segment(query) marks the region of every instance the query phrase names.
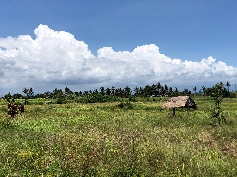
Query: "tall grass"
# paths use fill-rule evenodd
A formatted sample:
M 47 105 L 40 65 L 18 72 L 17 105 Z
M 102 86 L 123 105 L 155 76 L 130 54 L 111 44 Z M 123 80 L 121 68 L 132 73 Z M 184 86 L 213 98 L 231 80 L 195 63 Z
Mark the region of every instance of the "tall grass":
M 123 107 L 120 103 L 81 104 L 43 105 L 26 105 L 26 113 L 11 120 L 7 115 L 4 104 L 0 109 L 0 176 L 237 176 L 237 144 L 236 121 L 237 112 L 232 108 L 236 105 L 235 101 L 228 99 L 223 100 L 223 109 L 226 113 L 227 124 L 219 126 L 212 126 L 209 113 L 205 106 L 210 104 L 210 99 L 204 99 L 200 98 L 194 99 L 197 103 L 199 109 L 191 112 L 188 118 L 186 110 L 178 109 L 176 113 L 176 117 L 169 117 L 169 110 L 161 110 L 162 101 L 150 101 L 130 103 L 124 103 Z

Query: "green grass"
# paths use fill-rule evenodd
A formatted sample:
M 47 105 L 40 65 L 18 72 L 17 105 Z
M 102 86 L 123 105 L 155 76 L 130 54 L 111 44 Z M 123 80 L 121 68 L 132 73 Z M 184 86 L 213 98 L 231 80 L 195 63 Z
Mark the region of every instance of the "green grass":
M 177 109 L 175 118 L 170 116 L 170 110 L 161 110 L 162 101 L 145 101 L 141 100 L 124 106 L 118 105 L 122 103 L 80 104 L 73 103 L 58 105 L 54 104 L 50 105 L 26 105 L 26 113 L 11 120 L 7 115 L 4 103 L 0 105 L 0 176 L 237 176 L 237 123 L 236 119 L 237 113 L 234 108 L 237 106 L 237 99 L 223 99 L 223 109 L 226 115 L 227 123 L 213 126 L 208 110 L 208 108 L 211 103 L 211 99 L 206 97 L 194 97 L 199 110 L 192 110 L 189 118 L 185 109 Z

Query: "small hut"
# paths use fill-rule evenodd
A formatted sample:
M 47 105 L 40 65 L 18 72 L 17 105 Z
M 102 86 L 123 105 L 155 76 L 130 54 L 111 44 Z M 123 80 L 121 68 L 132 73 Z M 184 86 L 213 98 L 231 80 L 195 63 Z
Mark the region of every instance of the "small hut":
M 170 109 L 171 107 L 173 111 L 173 115 L 175 115 L 175 108 L 187 108 L 188 112 L 188 114 L 189 116 L 190 108 L 195 108 L 195 109 L 197 108 L 196 103 L 192 100 L 190 96 L 177 96 L 179 97 L 174 97 L 170 98 L 167 102 L 162 105 L 162 108 Z

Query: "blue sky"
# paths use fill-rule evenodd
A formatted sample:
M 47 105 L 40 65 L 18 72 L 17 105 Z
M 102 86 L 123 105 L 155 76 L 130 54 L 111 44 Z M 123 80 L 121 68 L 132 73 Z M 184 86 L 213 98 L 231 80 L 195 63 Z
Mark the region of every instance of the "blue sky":
M 237 56 L 237 37 L 236 33 L 237 25 L 237 1 L 233 0 L 223 1 L 225 0 L 197 0 L 193 1 L 183 0 L 133 0 L 127 1 L 123 0 L 119 1 L 113 0 L 107 1 L 103 0 L 99 1 L 91 0 L 72 0 L 68 1 L 60 0 L 36 0 L 32 1 L 28 0 L 16 1 L 1 1 L 0 14 L 0 46 L 2 50 L 0 57 L 5 65 L 8 66 L 10 61 L 14 62 L 12 69 L 24 68 L 21 72 L 29 71 L 30 74 L 24 74 L 24 82 L 17 83 L 17 80 L 11 79 L 12 84 L 1 88 L 2 92 L 21 90 L 23 85 L 40 88 L 38 91 L 45 91 L 57 87 L 65 88 L 69 83 L 74 89 L 94 89 L 104 85 L 109 87 L 113 85 L 124 86 L 131 84 L 131 86 L 143 86 L 146 84 L 150 84 L 145 78 L 152 82 L 161 81 L 172 86 L 189 87 L 196 85 L 212 84 L 220 81 L 224 82 L 229 81 L 234 85 L 237 75 L 237 64 L 236 60 Z M 47 72 L 41 72 L 41 78 L 35 73 L 25 66 L 27 62 L 23 62 L 24 59 L 32 62 L 31 67 L 34 67 L 34 62 L 40 69 L 39 63 L 48 64 L 36 48 L 32 49 L 26 46 L 22 51 L 30 54 L 29 59 L 19 51 L 17 55 L 12 56 L 6 54 L 7 51 L 13 48 L 17 49 L 24 45 L 21 38 L 17 44 L 6 37 L 10 36 L 15 40 L 21 35 L 29 36 L 36 41 L 37 37 L 34 30 L 38 28 L 40 24 L 48 26 L 39 30 L 52 30 L 55 32 L 63 31 L 74 36 L 75 41 L 83 41 L 93 56 L 85 57 L 84 49 L 77 60 L 78 62 L 86 60 L 86 64 L 95 77 L 89 75 L 82 77 L 89 77 L 81 82 L 79 76 L 76 80 L 72 77 L 80 75 L 83 70 L 82 65 L 78 66 L 81 71 L 76 71 L 70 74 L 71 78 L 66 77 L 62 74 L 66 71 L 77 70 L 73 66 L 65 68 L 59 66 L 54 68 L 54 72 L 60 73 L 55 81 L 52 74 L 42 79 L 42 75 L 47 74 Z M 211 57 L 215 60 L 211 66 L 202 72 L 197 72 L 190 74 L 187 70 L 187 66 L 193 66 L 202 62 L 202 59 L 207 59 Z M 130 62 L 123 65 L 122 62 L 126 62 L 126 56 L 128 61 L 132 61 L 134 56 L 133 50 L 140 46 L 147 46 L 139 49 L 139 56 L 145 55 L 144 63 L 149 63 L 146 68 L 140 68 L 139 63 L 144 66 L 146 65 L 140 60 L 134 67 Z M 10 75 L 10 68 L 3 66 L 0 72 L 0 82 L 5 83 L 8 76 L 15 77 L 20 74 Z M 103 62 L 108 67 L 114 67 L 121 66 L 117 73 L 112 73 L 113 77 L 108 77 L 112 74 L 105 68 L 103 68 Z M 135 73 L 131 78 L 123 77 L 115 78 L 115 76 L 125 72 L 125 75 L 131 75 L 138 68 L 144 72 Z M 168 57 L 164 61 L 155 56 L 156 50 Z M 60 62 L 64 60 L 69 62 L 74 61 L 72 58 L 60 58 L 55 56 L 54 60 Z M 162 77 L 164 70 L 155 70 L 160 67 L 164 69 L 165 65 L 171 73 L 167 73 Z M 103 55 L 98 55 L 96 51 L 103 48 L 106 49 Z M 62 52 L 60 48 L 50 48 L 51 52 Z M 150 50 L 154 50 L 152 60 L 148 54 Z M 179 67 L 174 67 L 179 65 L 173 61 L 175 59 L 180 59 Z M 125 51 L 128 51 L 133 57 L 128 58 Z M 187 79 L 192 79 L 194 83 L 185 83 Z M 70 51 L 78 54 L 79 48 Z M 111 51 L 104 47 L 111 47 L 113 50 L 111 55 Z M 190 70 L 194 69 L 199 70 L 198 67 L 188 68 Z M 46 58 L 50 56 L 47 61 L 51 59 L 52 55 L 47 55 Z M 127 73 L 128 68 L 132 68 L 131 72 Z M 193 62 L 188 65 L 184 61 Z M 94 66 L 92 60 L 98 63 Z M 118 55 L 119 50 L 124 54 Z M 154 69 L 152 66 L 155 63 L 157 65 Z M 40 50 L 40 52 L 47 53 L 47 51 Z M 177 71 L 182 69 L 186 71 L 180 72 Z M 50 37 L 53 41 L 54 34 Z M 106 61 L 100 59 L 103 56 Z M 144 80 L 138 80 L 143 76 Z M 156 45 L 151 48 L 150 44 Z M 227 67 L 223 70 L 217 69 Z M 102 71 L 106 77 L 101 75 Z M 175 79 L 181 77 L 186 79 Z M 165 64 L 172 63 L 172 66 Z M 97 70 L 95 66 L 100 66 Z M 187 77 L 184 73 L 189 73 Z M 46 34 L 42 31 L 41 35 Z M 211 71 L 204 77 L 202 76 Z M 59 43 L 63 44 L 63 40 Z M 159 60 L 158 64 L 155 60 Z M 149 77 L 153 77 L 152 81 Z

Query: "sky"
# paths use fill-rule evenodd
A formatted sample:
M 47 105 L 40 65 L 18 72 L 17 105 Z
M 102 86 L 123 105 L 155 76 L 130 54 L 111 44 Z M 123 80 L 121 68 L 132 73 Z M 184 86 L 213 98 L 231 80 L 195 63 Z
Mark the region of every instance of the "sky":
M 230 89 L 234 90 L 237 82 L 237 21 L 236 0 L 151 0 L 72 0 L 68 1 L 62 0 L 23 0 L 19 1 L 10 0 L 1 2 L 0 11 L 0 96 L 10 93 L 22 93 L 23 88 L 32 87 L 35 93 L 43 93 L 47 91 L 51 91 L 55 88 L 62 88 L 68 87 L 73 91 L 81 91 L 98 89 L 102 87 L 124 87 L 128 86 L 132 88 L 159 83 L 180 89 L 187 88 L 191 90 L 196 86 L 198 90 L 203 86 L 210 87 L 219 82 L 225 83 L 229 81 L 231 85 Z

